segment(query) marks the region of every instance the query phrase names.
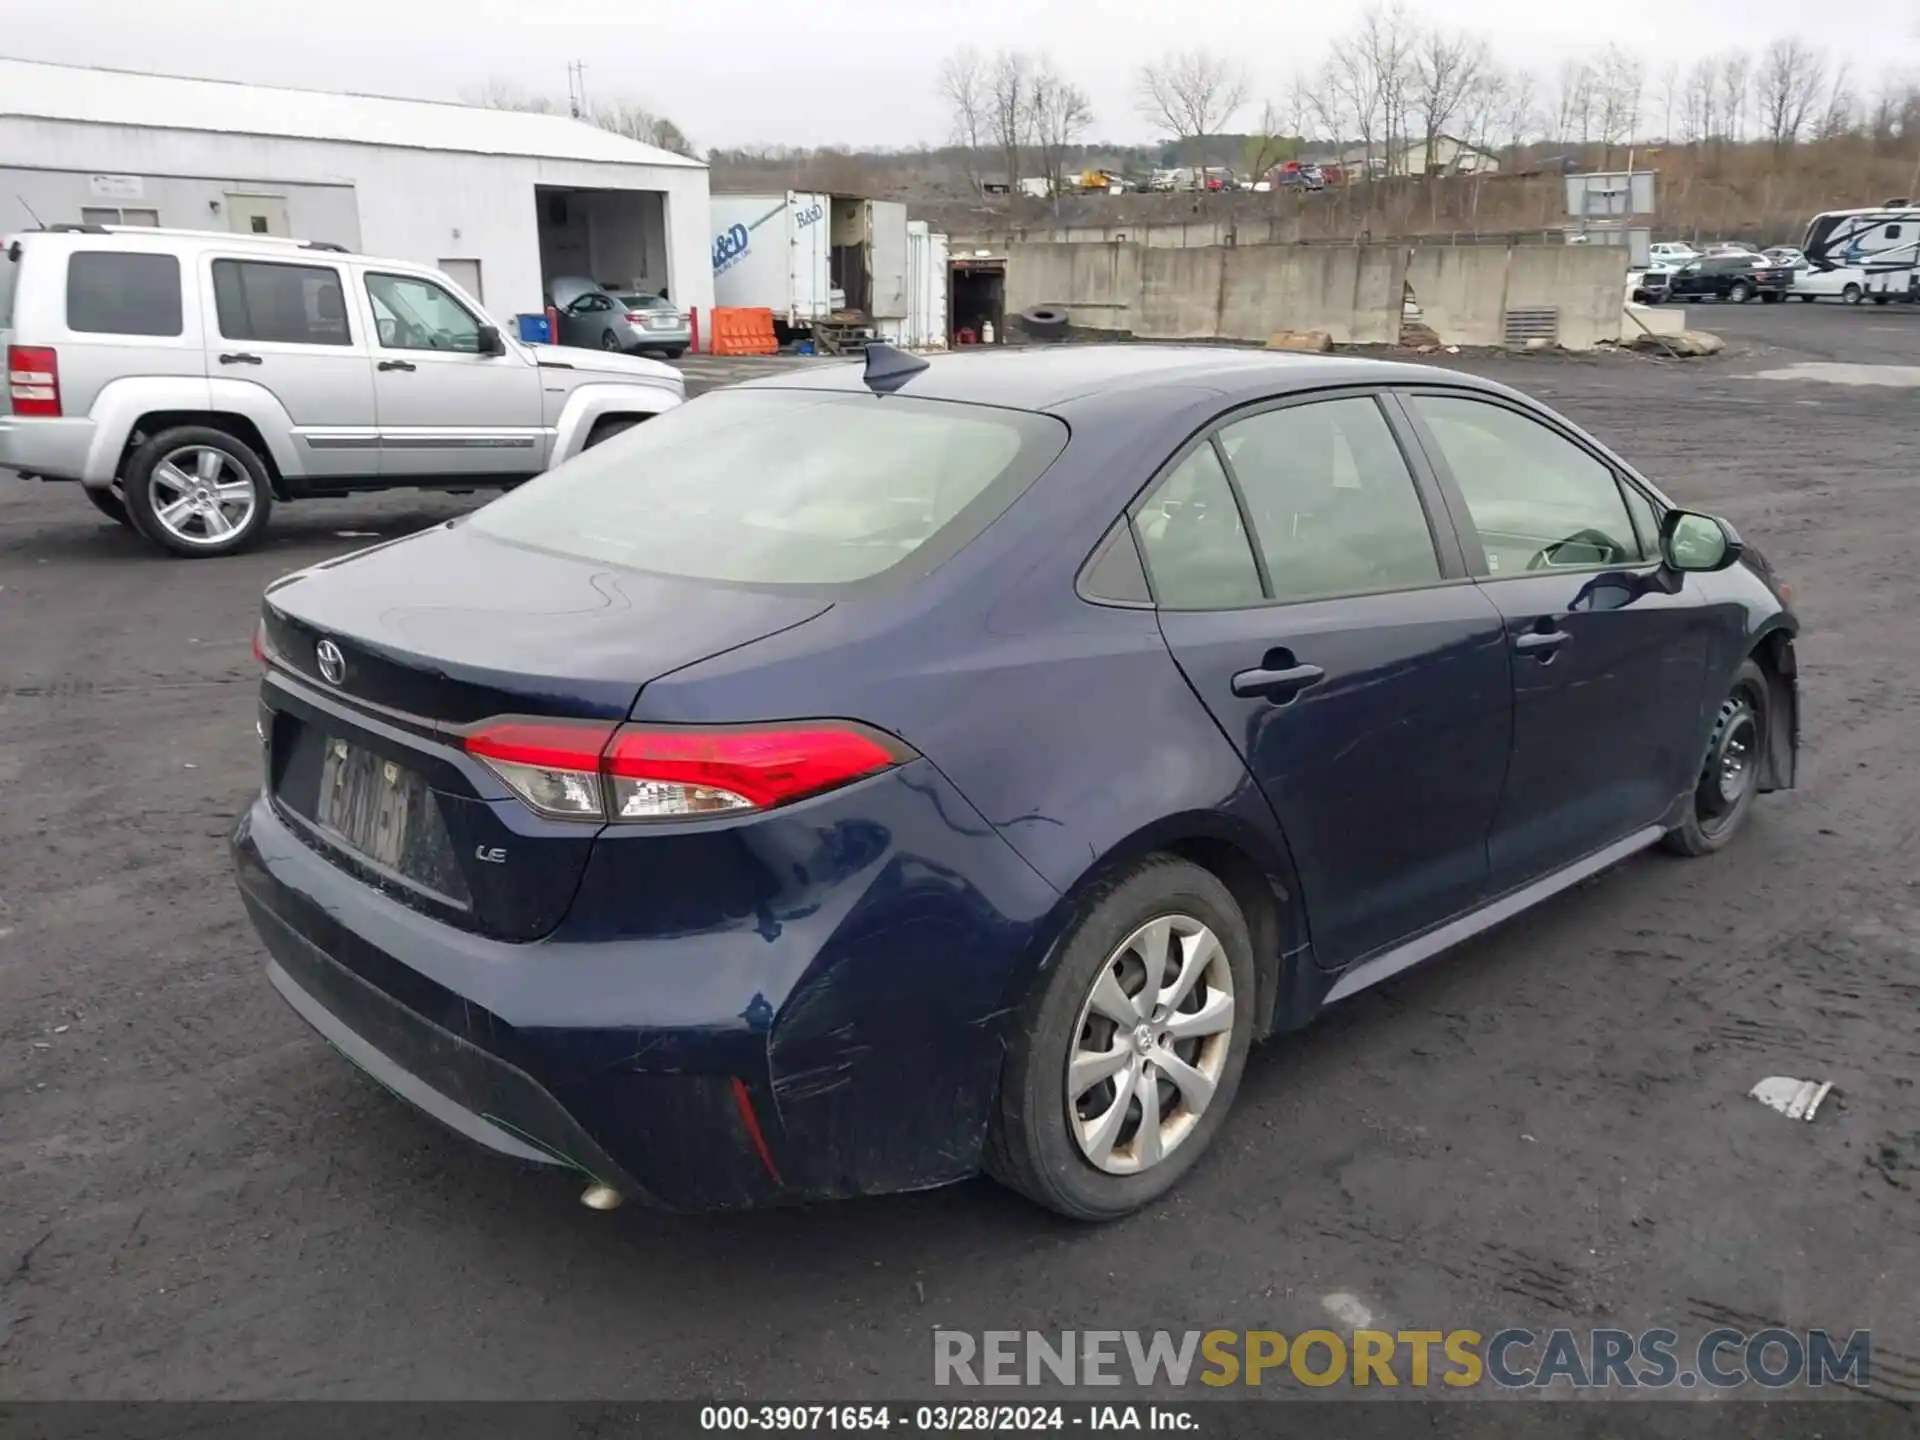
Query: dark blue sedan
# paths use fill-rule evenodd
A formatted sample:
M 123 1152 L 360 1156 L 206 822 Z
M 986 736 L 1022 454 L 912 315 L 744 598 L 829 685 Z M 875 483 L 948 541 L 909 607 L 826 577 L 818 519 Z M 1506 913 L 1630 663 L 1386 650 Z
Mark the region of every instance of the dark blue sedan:
M 1795 618 L 1770 567 L 1721 520 L 1681 510 L 1607 448 L 1509 388 L 1428 368 L 1346 359 L 1132 346 L 916 359 L 876 347 L 866 364 L 790 374 L 696 399 L 455 522 L 284 578 L 267 592 L 260 631 L 265 786 L 233 837 L 240 887 L 281 995 L 337 1048 L 414 1104 L 496 1151 L 587 1175 L 590 1197 L 700 1210 L 924 1188 L 987 1172 L 1058 1212 L 1094 1220 L 1130 1212 L 1173 1186 L 1225 1122 L 1251 1046 L 1655 843 L 1696 856 L 1725 846 L 1762 792 L 1793 786 L 1797 748 Z

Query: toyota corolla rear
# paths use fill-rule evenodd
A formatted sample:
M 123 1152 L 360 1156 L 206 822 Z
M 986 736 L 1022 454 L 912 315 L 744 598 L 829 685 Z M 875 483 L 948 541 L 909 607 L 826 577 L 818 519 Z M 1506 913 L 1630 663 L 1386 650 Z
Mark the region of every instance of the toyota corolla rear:
M 507 1155 L 573 1167 L 623 1194 L 685 1209 L 931 1186 L 971 1173 L 1000 1052 L 988 1016 L 1056 897 L 913 744 L 859 715 L 793 711 L 771 683 L 752 708 L 694 724 L 648 720 L 647 685 L 724 653 L 734 667 L 776 640 L 785 659 L 856 614 L 894 605 L 1017 499 L 1065 445 L 1064 427 L 1039 415 L 861 394 L 763 391 L 715 394 L 650 423 L 455 523 L 291 576 L 267 591 L 259 632 L 264 787 L 233 836 L 241 893 L 270 954 L 269 977 L 294 1009 L 351 1059 L 438 1120 Z

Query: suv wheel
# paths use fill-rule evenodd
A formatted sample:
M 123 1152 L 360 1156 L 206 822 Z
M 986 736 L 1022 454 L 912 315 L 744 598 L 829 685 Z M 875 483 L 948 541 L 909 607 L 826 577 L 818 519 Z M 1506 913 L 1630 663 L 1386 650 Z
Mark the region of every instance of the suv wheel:
M 1728 291 L 1728 300 L 1734 303 L 1744 303 L 1750 299 L 1753 292 L 1749 285 L 1744 281 L 1736 281 Z
M 264 464 L 253 448 L 222 430 L 185 425 L 167 430 L 147 440 L 128 461 L 123 487 L 128 511 L 136 527 L 152 541 L 177 554 L 199 557 L 234 553 L 255 541 L 266 526 L 273 496 Z
M 1235 1096 L 1250 1045 L 1256 986 L 1251 942 L 1245 919 L 1230 893 L 1208 870 L 1161 854 L 1141 861 L 1099 886 L 1059 947 L 1009 1037 L 1000 1094 L 988 1139 L 986 1165 L 993 1177 L 1055 1212 L 1084 1221 L 1117 1218 L 1166 1194 L 1192 1166 L 1220 1127 Z
M 86 497 L 100 513 L 120 526 L 130 529 L 134 528 L 118 487 L 106 488 L 87 486 L 82 489 Z

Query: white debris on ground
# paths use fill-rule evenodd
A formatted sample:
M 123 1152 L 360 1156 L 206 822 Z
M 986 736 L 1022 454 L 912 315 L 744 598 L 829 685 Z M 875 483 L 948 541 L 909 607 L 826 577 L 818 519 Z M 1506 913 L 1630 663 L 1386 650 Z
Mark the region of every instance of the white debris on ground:
M 1749 1093 L 1751 1097 L 1790 1118 L 1811 1122 L 1819 1106 L 1833 1088 L 1832 1082 L 1820 1082 L 1773 1075 L 1758 1082 Z

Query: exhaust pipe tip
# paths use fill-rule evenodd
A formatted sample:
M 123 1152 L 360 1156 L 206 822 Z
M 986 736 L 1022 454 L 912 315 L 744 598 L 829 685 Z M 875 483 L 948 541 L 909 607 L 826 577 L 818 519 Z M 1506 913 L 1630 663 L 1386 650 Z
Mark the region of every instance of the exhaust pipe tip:
M 582 1204 L 593 1210 L 604 1212 L 616 1210 L 624 1203 L 624 1198 L 618 1191 L 603 1183 L 596 1182 L 585 1189 L 580 1198 Z

